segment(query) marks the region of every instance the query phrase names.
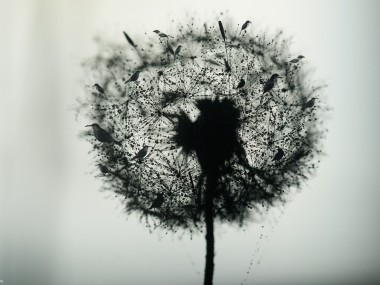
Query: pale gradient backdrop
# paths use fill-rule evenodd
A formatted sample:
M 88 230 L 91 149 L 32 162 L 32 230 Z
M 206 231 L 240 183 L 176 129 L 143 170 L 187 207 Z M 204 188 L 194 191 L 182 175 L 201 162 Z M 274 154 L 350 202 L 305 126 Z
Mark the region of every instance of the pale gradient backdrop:
M 93 36 L 100 35 L 121 43 L 125 41 L 121 32 L 125 29 L 134 39 L 155 29 L 168 30 L 172 19 L 181 20 L 187 14 L 195 14 L 200 20 L 213 18 L 216 12 L 227 11 L 238 23 L 250 19 L 259 30 L 275 31 L 282 28 L 294 41 L 292 51 L 305 55 L 308 65 L 314 69 L 314 77 L 328 84 L 325 94 L 332 109 L 328 122 L 329 131 L 325 144 L 325 156 L 316 175 L 286 207 L 283 214 L 274 210 L 266 222 L 249 224 L 245 229 L 216 225 L 215 285 L 244 284 L 380 284 L 380 191 L 379 110 L 380 38 L 380 1 L 316 1 L 192 0 L 80 1 L 34 0 L 28 1 L 0 0 L 0 94 L 1 98 L 0 127 L 0 280 L 13 285 L 102 285 L 107 284 L 150 285 L 202 284 L 205 248 L 204 237 L 200 235 L 190 240 L 189 235 L 177 236 L 159 231 L 152 234 L 133 216 L 126 218 L 121 203 L 108 193 L 98 192 L 102 182 L 94 177 L 96 168 L 92 164 L 89 144 L 78 139 L 77 134 L 88 122 L 82 119 L 75 121 L 74 113 L 69 110 L 82 90 L 80 62 L 97 51 Z M 246 274 L 252 256 L 257 248 L 250 274 Z

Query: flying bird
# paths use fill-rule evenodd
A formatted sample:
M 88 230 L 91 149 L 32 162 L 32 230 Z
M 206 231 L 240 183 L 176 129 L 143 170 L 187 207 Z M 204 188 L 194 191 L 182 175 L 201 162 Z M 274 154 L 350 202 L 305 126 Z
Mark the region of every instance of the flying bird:
M 273 161 L 278 161 L 282 159 L 284 155 L 284 151 L 280 148 L 278 148 L 278 150 L 274 157 L 273 156 Z
M 149 146 L 145 145 L 144 145 L 142 149 L 141 148 L 133 159 L 142 159 L 147 155 Z
M 120 142 L 115 140 L 108 132 L 95 123 L 94 123 L 90 125 L 86 125 L 85 127 L 92 127 L 94 135 L 97 140 L 101 142 L 108 143 L 115 143 L 119 145 L 121 145 L 121 143 Z
M 277 74 L 273 74 L 266 82 L 263 89 L 263 93 L 264 95 L 267 91 L 268 92 L 273 89 L 274 86 L 276 82 L 277 78 L 282 78 Z
M 164 197 L 162 193 L 157 193 L 157 196 L 153 202 L 149 209 L 158 208 L 160 208 L 164 202 Z
M 305 58 L 305 56 L 301 55 L 299 55 L 298 58 L 301 59 Z
M 248 27 L 248 26 L 251 22 L 250 21 L 246 21 L 242 26 L 240 33 Z
M 313 107 L 315 102 L 316 98 L 313 98 L 311 99 L 303 105 L 303 109 L 309 108 Z
M 133 82 L 138 80 L 139 79 L 140 71 L 136 71 L 126 82 L 125 80 L 125 84 L 127 84 L 129 82 Z
M 243 79 L 241 79 L 239 83 L 236 88 L 236 89 L 243 88 L 245 85 L 245 80 Z

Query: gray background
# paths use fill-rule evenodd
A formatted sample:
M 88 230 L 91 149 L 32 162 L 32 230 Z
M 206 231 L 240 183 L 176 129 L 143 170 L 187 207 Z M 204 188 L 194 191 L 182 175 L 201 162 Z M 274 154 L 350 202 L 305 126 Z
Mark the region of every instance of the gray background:
M 89 152 L 91 146 L 76 137 L 87 121 L 76 121 L 70 108 L 82 91 L 80 61 L 96 52 L 93 35 L 101 34 L 120 43 L 124 42 L 121 31 L 126 29 L 133 38 L 156 29 L 169 30 L 171 19 L 182 19 L 185 15 L 194 13 L 200 19 L 213 18 L 216 12 L 229 10 L 229 14 L 239 23 L 251 19 L 258 30 L 282 30 L 295 41 L 291 49 L 297 54 L 303 54 L 314 71 L 313 77 L 329 84 L 325 94 L 332 109 L 327 124 L 329 131 L 325 144 L 325 156 L 316 175 L 284 209 L 271 212 L 266 222 L 251 223 L 243 229 L 217 224 L 216 233 L 215 284 L 240 284 L 245 277 L 247 284 L 365 284 L 380 282 L 379 174 L 379 116 L 377 112 L 380 102 L 378 89 L 380 37 L 379 1 L 207 1 L 203 0 L 181 1 L 89 1 L 74 1 L 36 0 L 32 1 L 0 1 L 0 94 L 1 98 L 0 127 L 0 279 L 6 284 L 22 285 L 65 284 L 202 284 L 205 248 L 203 236 L 174 235 L 159 231 L 152 234 L 133 216 L 127 218 L 123 213 L 121 203 L 110 194 L 98 192 L 102 181 L 93 177 L 96 173 Z M 250 274 L 246 274 L 253 253 L 254 257 Z M 260 240 L 260 233 L 268 237 Z

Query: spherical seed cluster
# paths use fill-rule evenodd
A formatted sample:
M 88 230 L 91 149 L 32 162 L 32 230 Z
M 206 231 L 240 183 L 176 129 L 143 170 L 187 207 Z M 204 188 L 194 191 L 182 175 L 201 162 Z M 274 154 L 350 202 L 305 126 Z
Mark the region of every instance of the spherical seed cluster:
M 99 54 L 85 63 L 91 77 L 89 81 L 92 94 L 88 94 L 82 101 L 79 109 L 91 123 L 96 123 L 121 144 L 99 142 L 90 128 L 83 136 L 93 144 L 97 164 L 108 169 L 104 174 L 106 188 L 126 198 L 126 212 L 138 211 L 152 227 L 162 226 L 174 230 L 179 227 L 191 229 L 201 229 L 203 221 L 205 181 L 210 169 L 217 169 L 217 191 L 214 195 L 214 215 L 218 220 L 242 223 L 250 214 L 257 215 L 262 204 L 271 205 L 276 201 L 284 201 L 285 195 L 292 186 L 297 186 L 310 175 L 315 166 L 315 155 L 320 152 L 322 102 L 319 97 L 320 86 L 311 86 L 302 67 L 305 60 L 303 56 L 289 57 L 287 50 L 288 43 L 280 33 L 268 39 L 265 34 L 256 34 L 247 26 L 243 29 L 232 25 L 225 28 L 221 22 L 198 27 L 193 24 L 181 25 L 172 33 L 155 30 L 146 44 L 138 45 L 124 32 L 127 42 L 122 45 L 107 44 L 100 50 Z

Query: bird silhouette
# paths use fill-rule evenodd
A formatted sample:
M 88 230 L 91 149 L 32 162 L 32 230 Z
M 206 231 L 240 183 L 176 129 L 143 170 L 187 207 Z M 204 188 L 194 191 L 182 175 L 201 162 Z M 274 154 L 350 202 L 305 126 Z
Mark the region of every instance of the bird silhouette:
M 165 38 L 163 37 L 167 38 L 170 37 L 170 36 L 158 30 L 154 30 L 153 32 L 159 35 L 159 36 Z
M 278 161 L 282 159 L 284 155 L 284 151 L 280 148 L 278 148 L 278 150 L 274 157 L 273 156 L 273 161 Z
M 140 71 L 136 71 L 126 82 L 125 80 L 125 84 L 127 84 L 129 82 L 133 82 L 138 80 L 139 79 Z
M 85 127 L 92 127 L 94 135 L 97 140 L 101 142 L 108 143 L 115 143 L 119 145 L 121 145 L 121 143 L 120 142 L 115 140 L 108 132 L 95 123 L 94 123 L 90 125 L 86 125 Z
M 142 149 L 141 148 L 133 159 L 143 159 L 147 154 L 149 146 L 145 145 L 144 145 Z
M 250 21 L 246 21 L 242 26 L 240 33 L 248 27 L 248 26 L 251 22 Z
M 96 90 L 100 93 L 104 94 L 104 89 L 97 83 L 92 86 L 95 87 Z
M 105 93 L 103 88 L 97 83 L 93 85 L 94 88 L 95 86 L 95 88 L 98 92 L 102 94 L 107 98 L 106 94 Z
M 180 44 L 176 49 L 174 55 L 174 61 L 176 57 L 180 52 L 182 47 Z
M 305 58 L 303 55 L 299 55 L 298 57 L 291 60 L 289 61 L 292 63 L 296 63 L 302 59 Z
M 243 88 L 245 85 L 245 80 L 243 79 L 241 79 L 239 83 L 236 88 L 236 89 Z
M 313 98 L 311 99 L 303 105 L 303 109 L 309 108 L 313 107 L 315 102 L 316 98 Z
M 104 174 L 110 173 L 110 171 L 105 165 L 101 164 L 97 164 L 97 166 L 99 166 L 100 171 Z
M 264 95 L 267 91 L 268 92 L 273 89 L 274 86 L 276 82 L 277 77 L 278 78 L 282 78 L 277 74 L 273 74 L 266 82 L 263 89 L 263 93 Z
M 153 202 L 149 209 L 157 208 L 161 207 L 164 202 L 164 197 L 162 193 L 157 193 L 157 196 Z

